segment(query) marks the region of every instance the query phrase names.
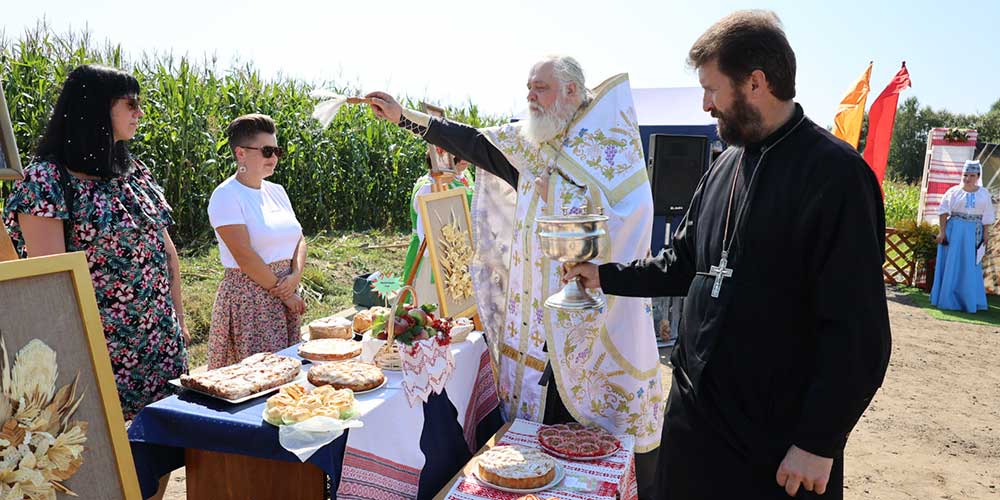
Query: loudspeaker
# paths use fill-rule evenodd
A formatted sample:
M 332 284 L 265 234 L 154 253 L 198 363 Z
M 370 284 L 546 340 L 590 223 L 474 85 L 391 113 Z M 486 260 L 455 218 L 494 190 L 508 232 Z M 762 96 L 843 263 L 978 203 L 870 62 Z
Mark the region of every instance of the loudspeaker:
M 654 215 L 660 216 L 683 215 L 687 210 L 698 183 L 705 171 L 709 150 L 708 138 L 704 136 L 695 136 L 664 134 L 650 134 L 648 172 L 650 177 L 654 204 Z

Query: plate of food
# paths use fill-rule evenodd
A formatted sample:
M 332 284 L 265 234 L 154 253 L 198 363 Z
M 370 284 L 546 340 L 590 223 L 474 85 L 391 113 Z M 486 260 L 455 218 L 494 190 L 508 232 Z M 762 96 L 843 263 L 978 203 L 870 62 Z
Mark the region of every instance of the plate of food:
M 536 448 L 516 445 L 500 445 L 492 448 L 476 458 L 472 473 L 478 480 L 490 487 L 505 492 L 522 494 L 545 491 L 559 485 L 565 474 L 563 467 L 554 459 Z
M 578 423 L 570 423 L 545 426 L 540 428 L 537 435 L 541 448 L 552 455 L 565 459 L 579 461 L 587 461 L 603 459 L 612 456 L 621 449 L 621 443 L 615 436 L 601 428 L 584 426 Z
M 354 395 L 350 390 L 336 389 L 330 386 L 322 386 L 311 390 L 304 386 L 297 383 L 283 387 L 279 393 L 268 398 L 263 413 L 263 419 L 270 424 L 277 427 L 296 424 L 317 416 L 322 416 L 342 420 L 348 420 L 357 417 Z
M 353 391 L 356 396 L 365 394 L 377 391 L 383 388 L 388 382 L 388 378 L 384 378 L 381 384 L 377 386 L 372 388 L 359 391 Z
M 338 389 L 350 389 L 356 394 L 362 394 L 379 389 L 386 384 L 387 378 L 379 367 L 375 365 L 354 360 L 351 360 L 339 363 L 329 363 L 312 366 L 308 372 L 307 380 L 316 387 L 328 385 Z
M 305 374 L 301 369 L 301 361 L 290 357 L 266 353 L 259 353 L 251 356 L 236 364 L 194 374 L 186 374 L 168 382 L 172 385 L 233 404 L 241 403 L 273 392 L 286 385 L 305 379 Z

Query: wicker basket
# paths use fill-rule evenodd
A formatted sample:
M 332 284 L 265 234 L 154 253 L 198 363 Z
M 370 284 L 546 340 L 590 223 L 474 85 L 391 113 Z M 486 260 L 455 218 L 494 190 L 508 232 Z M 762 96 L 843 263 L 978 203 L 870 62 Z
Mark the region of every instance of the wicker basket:
M 395 340 L 394 327 L 395 314 L 402 301 L 405 294 L 409 292 L 413 300 L 414 305 L 418 303 L 416 291 L 412 286 L 407 285 L 400 289 L 391 307 L 386 327 L 387 336 L 385 345 L 379 349 L 375 356 L 374 361 L 377 366 L 383 370 L 402 371 L 402 362 L 398 344 Z

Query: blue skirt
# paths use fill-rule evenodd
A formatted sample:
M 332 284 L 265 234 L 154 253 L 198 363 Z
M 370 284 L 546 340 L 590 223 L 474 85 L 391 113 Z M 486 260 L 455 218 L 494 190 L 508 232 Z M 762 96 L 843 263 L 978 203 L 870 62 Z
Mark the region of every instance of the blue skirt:
M 946 235 L 949 245 L 938 245 L 935 274 L 931 295 L 931 303 L 941 309 L 964 311 L 970 313 L 987 309 L 987 303 L 982 268 L 976 260 L 976 248 L 982 240 L 982 222 L 953 218 L 947 222 Z

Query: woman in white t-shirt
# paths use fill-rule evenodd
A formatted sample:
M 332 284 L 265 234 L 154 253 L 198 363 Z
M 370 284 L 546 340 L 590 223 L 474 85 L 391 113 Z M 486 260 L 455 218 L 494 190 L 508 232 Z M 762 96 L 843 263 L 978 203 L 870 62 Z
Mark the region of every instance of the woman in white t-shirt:
M 275 123 L 270 116 L 252 113 L 235 119 L 227 129 L 228 140 L 238 165 L 237 173 L 224 181 L 214 190 L 209 203 L 208 214 L 218 240 L 221 260 L 226 270 L 214 303 L 209 340 L 209 368 L 215 368 L 236 363 L 255 353 L 278 351 L 298 341 L 301 315 L 306 309 L 298 290 L 306 255 L 306 243 L 286 192 L 282 186 L 263 180 L 273 174 L 283 151 L 277 144 Z

